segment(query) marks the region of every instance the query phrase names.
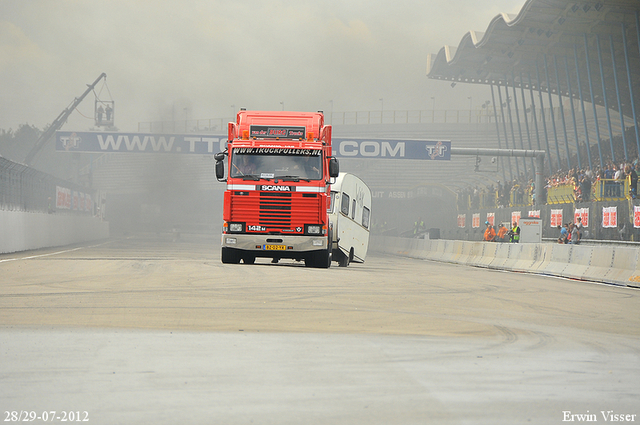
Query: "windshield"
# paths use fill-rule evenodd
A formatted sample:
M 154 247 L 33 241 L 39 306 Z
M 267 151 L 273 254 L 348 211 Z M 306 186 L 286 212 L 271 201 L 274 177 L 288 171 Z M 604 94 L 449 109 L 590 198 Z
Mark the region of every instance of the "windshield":
M 283 149 L 277 148 L 273 149 L 259 148 L 235 148 L 231 160 L 230 173 L 231 177 L 257 180 L 261 178 L 265 179 L 302 180 L 320 180 L 322 176 L 322 159 L 321 150 L 309 149 Z

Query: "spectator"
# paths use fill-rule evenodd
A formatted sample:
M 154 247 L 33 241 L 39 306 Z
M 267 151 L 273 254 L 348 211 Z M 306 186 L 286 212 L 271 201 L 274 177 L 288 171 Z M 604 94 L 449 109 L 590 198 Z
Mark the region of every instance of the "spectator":
M 576 225 L 578 228 L 578 232 L 579 230 L 580 235 L 582 235 L 583 228 L 582 219 L 583 218 L 579 217 L 578 216 Z
M 420 216 L 416 222 L 414 222 L 414 237 L 420 237 L 420 236 L 425 230 L 426 229 L 425 224 L 421 217 Z
M 506 242 L 507 233 L 508 231 L 506 227 L 501 222 L 497 236 L 497 241 L 500 242 Z
M 573 223 L 570 224 L 571 238 L 571 244 L 579 244 L 580 240 L 580 233 L 577 225 Z
M 486 225 L 486 229 L 484 233 L 484 241 L 488 241 L 492 242 L 495 241 L 496 235 L 496 233 L 493 227 L 489 222 L 490 221 L 486 221 L 485 224 Z
M 565 244 L 567 243 L 569 234 L 567 229 L 566 224 L 563 226 L 558 225 L 557 227 L 560 232 L 558 240 L 558 243 Z
M 517 223 L 517 222 L 514 221 L 512 230 L 509 232 L 510 240 L 511 243 L 519 243 L 520 235 L 520 229 Z
M 587 174 L 585 173 L 582 177 L 581 182 L 580 180 L 581 188 L 581 195 L 582 201 L 587 202 L 591 201 L 590 200 L 591 189 L 592 187 L 591 180 Z

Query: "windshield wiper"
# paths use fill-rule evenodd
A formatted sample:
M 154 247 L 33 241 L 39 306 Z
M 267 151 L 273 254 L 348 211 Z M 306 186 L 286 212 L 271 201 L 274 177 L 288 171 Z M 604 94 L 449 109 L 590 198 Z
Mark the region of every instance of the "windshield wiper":
M 249 175 L 243 175 L 242 178 L 244 180 L 251 180 L 258 181 L 260 180 L 260 176 L 251 174 L 247 174 Z
M 275 177 L 275 179 L 279 179 L 285 181 L 291 181 L 298 182 L 301 180 L 309 182 L 311 181 L 311 179 L 305 178 L 300 177 L 300 176 L 287 175 L 285 176 L 279 176 Z

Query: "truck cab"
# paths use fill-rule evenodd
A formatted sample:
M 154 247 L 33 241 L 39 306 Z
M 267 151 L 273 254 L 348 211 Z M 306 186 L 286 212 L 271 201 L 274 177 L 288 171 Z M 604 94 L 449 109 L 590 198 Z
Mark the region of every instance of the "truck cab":
M 323 113 L 246 111 L 242 110 L 237 114 L 236 122 L 229 123 L 227 150 L 216 155 L 216 175 L 219 181 L 226 181 L 227 187 L 224 196 L 222 240 L 222 263 L 253 263 L 257 257 L 271 258 L 275 261 L 286 258 L 304 261 L 307 266 L 329 268 L 331 262 L 332 244 L 328 209 L 331 201 L 330 185 L 339 172 L 337 159 L 331 156 L 331 126 L 325 125 Z

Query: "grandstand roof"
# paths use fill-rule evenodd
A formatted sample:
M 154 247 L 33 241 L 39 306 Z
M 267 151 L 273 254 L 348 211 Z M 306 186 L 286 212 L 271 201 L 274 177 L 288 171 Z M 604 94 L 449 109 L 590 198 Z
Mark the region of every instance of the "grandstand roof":
M 595 103 L 604 106 L 602 78 L 606 81 L 606 100 L 610 108 L 618 110 L 618 103 L 614 75 L 619 83 L 622 108 L 625 115 L 631 117 L 632 113 L 624 45 L 626 43 L 635 103 L 640 105 L 640 56 L 638 31 L 640 8 L 640 0 L 626 0 L 571 1 L 567 0 L 527 0 L 517 15 L 500 14 L 491 20 L 485 32 L 470 31 L 464 35 L 457 47 L 445 46 L 436 54 L 428 55 L 427 74 L 429 78 L 476 84 L 492 84 L 539 89 L 556 94 L 559 86 L 563 96 L 569 96 L 569 87 L 574 98 L 579 98 L 578 86 L 585 101 L 591 101 L 591 97 L 587 71 L 587 62 L 591 74 Z M 580 87 L 575 69 L 579 69 Z M 602 75 L 599 58 L 599 50 L 602 61 Z M 611 45 L 615 60 L 614 67 Z

